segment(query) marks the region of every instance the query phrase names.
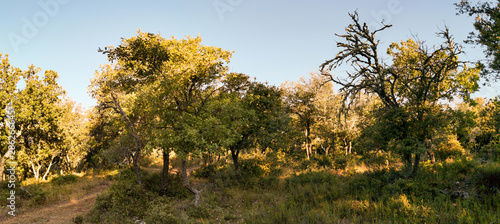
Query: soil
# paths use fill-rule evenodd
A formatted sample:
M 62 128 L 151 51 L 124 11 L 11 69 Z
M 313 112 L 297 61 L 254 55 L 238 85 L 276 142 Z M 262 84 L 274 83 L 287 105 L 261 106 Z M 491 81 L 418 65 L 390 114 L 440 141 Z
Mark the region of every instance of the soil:
M 0 223 L 5 224 L 67 224 L 74 223 L 71 219 L 79 215 L 84 215 L 90 212 L 95 203 L 95 199 L 109 187 L 107 186 L 99 186 L 94 189 L 93 193 L 80 198 L 72 199 L 53 205 L 40 208 L 31 209 L 13 217 L 9 215 L 9 219 L 0 221 Z

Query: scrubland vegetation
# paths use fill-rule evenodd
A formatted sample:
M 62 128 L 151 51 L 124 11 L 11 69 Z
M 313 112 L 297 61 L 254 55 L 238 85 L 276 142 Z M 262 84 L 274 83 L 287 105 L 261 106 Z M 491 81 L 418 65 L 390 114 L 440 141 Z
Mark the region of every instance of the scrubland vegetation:
M 1 170 L 7 170 L 12 157 L 6 142 L 16 138 L 16 205 L 20 214 L 103 190 L 90 213 L 73 217 L 73 223 L 498 223 L 500 217 L 500 98 L 474 98 L 470 95 L 478 90 L 480 79 L 495 79 L 495 65 L 460 61 L 463 50 L 447 29 L 437 32 L 442 44 L 430 48 L 424 41 L 409 40 L 391 44 L 388 49 L 380 49 L 377 35 L 391 25 L 373 31 L 354 14 L 350 14 L 352 22 L 338 37 L 338 51 L 334 58 L 319 63 L 319 70 L 298 81 L 290 81 L 277 86 L 251 79 L 249 75 L 228 71 L 232 51 L 202 44 L 201 37 L 179 39 L 138 31 L 136 36 L 122 39 L 121 45 L 98 49 L 110 59 L 95 75 L 88 90 L 98 104 L 86 112 L 66 97 L 64 91 L 57 83 L 57 72 L 49 71 L 39 78 L 40 69 L 31 66 L 25 71 L 11 66 L 6 55 L 1 55 L 0 83 L 2 100 L 0 106 L 4 118 L 9 105 L 16 113 L 16 126 L 1 124 Z M 481 13 L 467 3 L 457 4 L 462 13 Z M 11 188 L 5 180 L 0 186 L 0 197 L 9 197 Z M 22 77 L 27 87 L 18 91 L 17 84 Z M 352 69 L 343 75 L 340 68 L 347 65 Z M 485 27 L 475 26 L 481 36 Z

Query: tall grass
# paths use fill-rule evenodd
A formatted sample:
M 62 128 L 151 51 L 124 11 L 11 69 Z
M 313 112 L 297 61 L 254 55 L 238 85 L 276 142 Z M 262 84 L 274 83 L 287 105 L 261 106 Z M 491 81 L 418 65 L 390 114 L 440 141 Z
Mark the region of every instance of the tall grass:
M 500 203 L 499 181 L 500 169 L 498 163 L 481 164 L 466 158 L 450 160 L 435 164 L 423 163 L 419 175 L 411 179 L 406 177 L 403 172 L 395 168 L 381 167 L 360 173 L 351 167 L 349 172 L 342 172 L 326 168 L 310 169 L 306 172 L 281 172 L 290 168 L 282 163 L 277 172 L 272 166 L 277 163 L 260 158 L 242 160 L 244 167 L 239 175 L 235 173 L 230 165 L 223 163 L 202 167 L 193 172 L 197 177 L 196 182 L 203 190 L 202 199 L 198 207 L 192 206 L 192 195 L 183 188 L 180 179 L 173 176 L 169 190 L 173 193 L 161 196 L 157 190 L 159 174 L 145 172 L 145 186 L 134 185 L 132 172 L 119 175 L 108 192 L 97 200 L 97 206 L 87 219 L 97 223 L 132 223 L 138 219 L 151 223 L 492 223 L 500 221 L 498 210 Z

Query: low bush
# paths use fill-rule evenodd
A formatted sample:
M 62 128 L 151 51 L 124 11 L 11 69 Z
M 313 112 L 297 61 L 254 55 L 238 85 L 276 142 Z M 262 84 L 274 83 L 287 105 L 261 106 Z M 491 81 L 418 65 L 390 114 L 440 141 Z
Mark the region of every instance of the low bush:
M 73 174 L 69 174 L 67 175 L 63 175 L 57 176 L 53 178 L 52 177 L 51 183 L 55 185 L 59 186 L 67 184 L 74 183 L 78 180 L 78 176 L 77 176 Z
M 471 179 L 476 189 L 479 194 L 488 195 L 495 195 L 496 193 L 500 193 L 500 163 L 488 163 L 478 167 L 473 174 Z

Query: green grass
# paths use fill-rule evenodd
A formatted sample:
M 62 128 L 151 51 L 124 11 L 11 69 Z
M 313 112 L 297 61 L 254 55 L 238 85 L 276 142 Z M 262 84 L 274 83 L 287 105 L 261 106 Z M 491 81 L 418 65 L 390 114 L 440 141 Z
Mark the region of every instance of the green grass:
M 161 179 L 158 173 L 144 172 L 145 185 L 141 186 L 135 184 L 132 171 L 126 171 L 116 177 L 113 185 L 107 193 L 98 198 L 96 207 L 85 219 L 96 223 L 133 223 L 138 219 L 151 223 L 491 223 L 500 222 L 498 211 L 500 204 L 499 182 L 500 170 L 498 162 L 482 164 L 466 158 L 434 164 L 423 163 L 419 175 L 411 179 L 406 178 L 403 172 L 395 168 L 373 170 L 360 173 L 353 169 L 349 172 L 327 169 L 307 169 L 310 171 L 292 170 L 281 163 L 281 169 L 288 172 L 274 172 L 272 167 L 277 163 L 255 158 L 241 162 L 245 165 L 241 176 L 235 175 L 231 165 L 222 163 L 200 168 L 194 172 L 198 177 L 190 177 L 197 187 L 203 190 L 201 201 L 197 208 L 192 205 L 193 196 L 183 188 L 179 177 L 173 174 L 167 195 L 160 196 L 159 189 Z

